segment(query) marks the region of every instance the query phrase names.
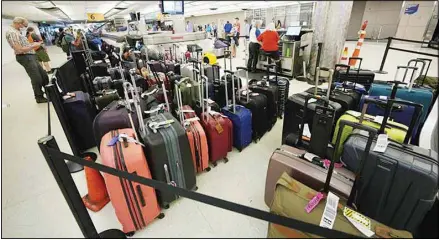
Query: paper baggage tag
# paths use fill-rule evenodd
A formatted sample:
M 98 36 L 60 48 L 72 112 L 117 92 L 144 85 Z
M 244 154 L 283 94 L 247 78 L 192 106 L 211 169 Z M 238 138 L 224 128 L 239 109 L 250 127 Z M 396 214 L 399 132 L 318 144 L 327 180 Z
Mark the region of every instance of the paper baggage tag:
M 217 122 L 217 125 L 216 123 L 215 128 L 220 135 L 224 130 L 222 126 L 220 126 L 222 125 Z
M 360 117 L 361 117 L 361 113 L 359 112 L 354 111 L 350 111 L 347 113 L 357 118 Z
M 318 192 L 310 201 L 305 208 L 305 210 L 308 214 L 309 213 L 319 204 L 321 200 L 325 198 L 325 195 L 323 193 L 319 192 Z
M 310 132 L 308 124 L 305 124 L 304 127 L 303 133 L 302 135 L 306 137 L 311 138 L 311 130 Z
M 375 122 L 381 124 L 382 124 L 382 123 L 384 119 L 384 118 L 385 117 L 381 116 L 377 115 L 379 116 L 375 116 L 373 120 L 373 122 Z
M 317 99 L 311 98 L 313 99 L 310 99 L 308 100 L 308 104 L 312 103 L 317 102 Z
M 382 100 L 387 100 L 387 96 L 379 96 L 379 99 Z
M 318 158 L 318 156 L 312 153 L 308 152 L 306 152 L 303 157 L 305 159 L 311 162 L 312 162 L 314 158 Z
M 385 152 L 385 151 L 387 147 L 389 142 L 388 141 L 388 135 L 386 134 L 379 134 L 377 139 L 376 144 L 373 150 L 375 152 L 381 152 L 381 153 Z
M 371 223 L 370 219 L 359 213 L 347 207 L 345 207 L 343 211 L 343 215 L 362 233 L 368 237 L 372 237 L 375 233 L 369 229 L 371 229 Z
M 320 226 L 325 228 L 332 229 L 336 219 L 338 203 L 339 201 L 339 197 L 330 192 L 329 192 L 327 196 L 327 199 L 324 211 L 320 222 Z

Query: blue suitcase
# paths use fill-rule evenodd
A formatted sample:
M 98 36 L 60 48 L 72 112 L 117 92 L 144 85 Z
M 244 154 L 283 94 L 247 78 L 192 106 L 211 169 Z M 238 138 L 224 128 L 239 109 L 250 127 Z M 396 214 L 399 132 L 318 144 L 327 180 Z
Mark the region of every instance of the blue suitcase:
M 232 91 L 232 101 L 233 101 L 232 105 L 226 106 L 221 109 L 221 112 L 231 120 L 233 125 L 233 146 L 237 148 L 240 151 L 247 146 L 252 142 L 252 115 L 250 110 L 240 105 L 235 105 L 235 95 Z M 228 102 L 227 80 L 225 83 L 225 88 L 226 102 Z M 225 74 L 232 74 L 232 77 L 235 75 L 229 70 L 225 70 Z M 234 82 L 232 78 L 232 88 L 234 90 Z
M 417 67 L 403 66 L 398 66 L 396 75 L 398 74 L 398 70 L 402 68 L 407 70 L 412 68 L 413 73 L 408 87 L 404 86 L 397 86 L 396 98 L 412 102 L 419 103 L 423 106 L 423 110 L 419 121 L 421 125 L 424 122 L 427 116 L 428 110 L 429 109 L 433 99 L 433 93 L 430 89 L 422 88 L 413 88 L 413 83 L 417 71 Z M 369 95 L 374 96 L 391 96 L 392 90 L 392 86 L 386 83 L 374 83 L 371 88 Z

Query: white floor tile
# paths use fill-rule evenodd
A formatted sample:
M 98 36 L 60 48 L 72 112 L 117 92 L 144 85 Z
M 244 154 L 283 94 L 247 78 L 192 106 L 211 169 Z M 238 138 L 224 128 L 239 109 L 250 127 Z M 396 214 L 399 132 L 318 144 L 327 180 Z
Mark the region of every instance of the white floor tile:
M 2 65 L 2 104 L 10 104 L 2 110 L 2 237 L 32 238 L 71 237 L 69 238 L 83 237 L 37 145 L 37 139 L 47 134 L 47 104 L 35 104 L 29 79 L 24 70 L 16 61 Z M 235 150 L 229 154 L 229 163 L 219 162 L 218 166 L 207 173 L 200 174 L 197 179 L 198 192 L 263 210 L 269 210 L 263 200 L 265 184 L 265 177 L 269 159 L 273 150 L 279 147 L 281 140 L 282 120 L 278 120 L 274 128 L 256 144 L 252 144 L 240 153 Z M 258 220 L 187 199 L 180 199 L 171 205 L 171 209 L 165 210 L 166 217 L 153 223 L 145 229 L 136 233 L 135 237 L 208 237 L 247 237 L 262 238 L 266 236 L 267 222 Z M 366 42 L 361 51 L 364 62 L 362 68 L 378 70 L 385 44 L 379 44 Z M 109 204 L 99 212 L 90 214 L 98 231 L 103 231 L 110 228 L 121 228 L 116 218 L 113 207 Z M 386 75 L 377 75 L 377 79 L 392 80 L 397 65 L 405 65 L 410 58 L 421 56 L 391 51 L 384 69 L 390 73 Z M 70 153 L 69 146 L 52 107 L 52 133 L 56 138 L 61 150 Z M 52 65 L 60 66 L 66 59 L 64 54 L 58 47 L 49 47 L 49 53 L 52 59 Z M 87 192 L 84 172 L 72 174 L 82 196 Z M 303 91 L 311 87 L 307 83 L 292 81 L 290 87 L 290 94 Z M 233 60 L 233 68 L 243 65 L 241 48 L 238 57 Z M 434 59 L 429 75 L 437 76 L 437 59 Z M 346 44 L 351 52 L 356 42 L 350 42 Z M 432 51 L 424 49 L 415 49 L 421 51 Z

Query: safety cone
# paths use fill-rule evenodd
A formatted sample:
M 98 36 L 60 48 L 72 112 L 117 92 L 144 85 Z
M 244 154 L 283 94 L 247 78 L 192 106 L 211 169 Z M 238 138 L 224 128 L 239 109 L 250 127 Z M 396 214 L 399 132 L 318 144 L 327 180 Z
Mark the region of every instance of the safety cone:
M 367 20 L 366 20 L 361 27 L 360 31 L 359 32 L 360 36 L 355 49 L 353 53 L 352 57 L 359 57 L 361 47 L 364 41 L 364 40 L 366 33 L 365 29 L 366 29 L 368 22 Z M 351 66 L 355 66 L 356 62 L 356 59 L 352 59 L 349 61 L 349 65 Z
M 88 194 L 82 198 L 84 203 L 87 208 L 95 212 L 97 212 L 103 208 L 110 200 L 108 194 L 104 180 L 100 172 L 96 170 L 89 167 L 85 167 L 85 172 L 87 184 Z M 83 158 L 89 161 L 93 161 L 91 157 L 87 156 Z
M 348 62 L 348 47 L 345 47 L 343 51 L 343 53 L 340 60 L 340 64 L 347 64 Z

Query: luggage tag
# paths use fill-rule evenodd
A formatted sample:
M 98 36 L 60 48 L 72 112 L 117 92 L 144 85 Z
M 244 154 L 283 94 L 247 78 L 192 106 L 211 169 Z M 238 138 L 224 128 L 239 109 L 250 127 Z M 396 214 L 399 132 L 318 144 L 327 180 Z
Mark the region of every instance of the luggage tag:
M 327 169 L 329 169 L 329 168 L 331 161 L 327 159 L 326 159 L 322 160 L 322 162 L 323 166 Z M 335 163 L 334 166 L 334 168 L 341 168 L 345 166 L 343 163 Z
M 107 146 L 112 146 L 116 145 L 117 142 L 123 142 L 125 138 L 127 142 L 129 142 L 141 145 L 141 146 L 145 146 L 144 145 L 135 139 L 123 133 L 120 134 L 114 137 L 108 142 Z
M 332 229 L 336 219 L 337 214 L 337 210 L 339 199 L 339 197 L 334 194 L 330 192 L 329 192 L 327 196 L 327 199 L 324 211 L 319 225 L 325 228 Z
M 372 237 L 375 233 L 369 229 L 371 229 L 371 223 L 370 219 L 363 215 L 347 207 L 345 207 L 343 211 L 343 214 L 360 232 L 368 237 Z
M 319 204 L 321 200 L 325 199 L 326 197 L 324 193 L 319 192 L 310 200 L 305 208 L 305 210 L 308 214 L 309 213 Z
M 377 138 L 376 144 L 373 150 L 375 152 L 379 152 L 384 153 L 387 147 L 389 142 L 388 141 L 388 135 L 386 134 L 379 134 Z

